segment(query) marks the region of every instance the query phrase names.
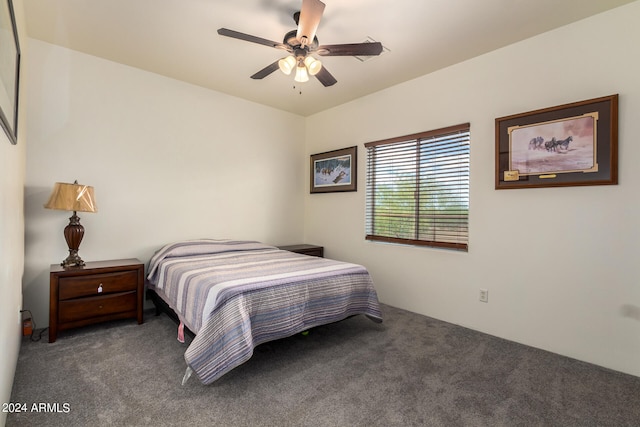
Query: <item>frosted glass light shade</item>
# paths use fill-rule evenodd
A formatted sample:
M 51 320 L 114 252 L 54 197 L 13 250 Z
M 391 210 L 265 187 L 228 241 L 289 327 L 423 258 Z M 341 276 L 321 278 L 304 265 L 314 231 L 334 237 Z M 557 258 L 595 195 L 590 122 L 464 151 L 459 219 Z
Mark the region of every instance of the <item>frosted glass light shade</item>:
M 319 72 L 322 67 L 322 63 L 318 60 L 310 56 L 307 56 L 304 61 L 310 75 L 315 75 Z
M 303 65 L 301 66 L 297 66 L 296 68 L 296 72 L 294 80 L 298 82 L 307 82 L 309 79 L 306 67 Z
M 290 75 L 293 69 L 296 65 L 296 61 L 294 57 L 292 56 L 288 56 L 278 61 L 278 64 L 280 69 L 284 74 L 289 75 Z

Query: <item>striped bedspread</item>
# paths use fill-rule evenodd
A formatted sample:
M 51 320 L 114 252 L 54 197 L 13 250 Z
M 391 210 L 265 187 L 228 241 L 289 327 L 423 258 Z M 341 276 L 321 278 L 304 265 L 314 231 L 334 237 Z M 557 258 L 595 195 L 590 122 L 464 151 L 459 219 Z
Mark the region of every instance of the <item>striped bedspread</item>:
M 148 279 L 151 288 L 161 296 L 177 314 L 181 321 L 196 334 L 185 354 L 187 364 L 204 384 L 209 384 L 252 357 L 254 347 L 261 343 L 293 335 L 313 327 L 341 320 L 353 315 L 364 314 L 376 322 L 382 321 L 377 295 L 367 270 L 359 265 L 293 253 L 257 242 L 224 240 L 194 240 L 166 245 L 151 258 L 148 268 Z

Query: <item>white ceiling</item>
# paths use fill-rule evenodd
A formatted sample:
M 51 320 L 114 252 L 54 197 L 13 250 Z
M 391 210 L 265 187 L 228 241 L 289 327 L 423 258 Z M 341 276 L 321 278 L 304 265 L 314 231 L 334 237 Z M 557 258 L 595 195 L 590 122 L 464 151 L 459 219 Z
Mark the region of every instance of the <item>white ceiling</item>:
M 300 0 L 24 0 L 27 32 L 30 37 L 291 112 L 306 116 L 479 55 L 635 0 L 324 0 L 326 7 L 317 32 L 320 44 L 356 43 L 365 41 L 369 37 L 381 42 L 388 52 L 364 62 L 351 57 L 321 57 L 322 62 L 339 82 L 326 88 L 313 78 L 308 82 L 294 85 L 293 77 L 277 71 L 262 80 L 253 80 L 248 77 L 283 56 L 282 50 L 217 35 L 217 29 L 223 27 L 279 42 L 286 32 L 296 28 L 292 16 L 301 6 Z

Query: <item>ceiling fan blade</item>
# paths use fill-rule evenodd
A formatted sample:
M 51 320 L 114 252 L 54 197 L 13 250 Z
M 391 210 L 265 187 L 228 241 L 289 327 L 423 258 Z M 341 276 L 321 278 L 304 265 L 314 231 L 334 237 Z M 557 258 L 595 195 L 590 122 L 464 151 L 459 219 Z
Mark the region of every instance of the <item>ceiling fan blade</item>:
M 320 70 L 315 76 L 322 84 L 326 87 L 334 85 L 337 81 L 332 74 L 327 71 L 324 65 Z
M 278 60 L 264 68 L 253 75 L 250 77 L 253 79 L 262 79 L 275 71 L 279 69 Z
M 382 54 L 383 47 L 380 42 L 366 42 L 364 43 L 345 44 L 327 45 L 320 45 L 315 51 L 318 55 L 325 56 L 376 56 Z
M 310 44 L 313 42 L 318 27 L 324 11 L 325 5 L 321 0 L 303 0 L 300 13 L 296 38 L 302 43 L 303 39 L 307 39 L 305 44 Z
M 225 36 L 233 38 L 251 42 L 276 48 L 280 48 L 288 51 L 289 47 L 281 43 L 243 33 L 225 28 L 221 28 L 217 30 L 219 35 Z

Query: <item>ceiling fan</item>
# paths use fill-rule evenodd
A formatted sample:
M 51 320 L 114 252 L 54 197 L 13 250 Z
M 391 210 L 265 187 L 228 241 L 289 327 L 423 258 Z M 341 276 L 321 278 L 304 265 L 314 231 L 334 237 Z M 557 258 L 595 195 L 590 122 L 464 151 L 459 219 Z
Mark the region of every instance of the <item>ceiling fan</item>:
M 310 54 L 325 56 L 376 56 L 382 53 L 383 48 L 381 42 L 370 42 L 346 44 L 320 45 L 316 36 L 316 32 L 326 4 L 319 0 L 303 0 L 301 10 L 293 15 L 294 20 L 298 27 L 285 35 L 281 43 L 250 35 L 225 28 L 221 28 L 217 31 L 219 35 L 225 36 L 268 46 L 287 51 L 289 55 L 272 63 L 250 77 L 254 79 L 261 79 L 269 75 L 278 69 L 289 76 L 295 70 L 294 80 L 298 82 L 308 81 L 308 75 L 314 75 L 326 88 L 338 82 L 321 63 Z

